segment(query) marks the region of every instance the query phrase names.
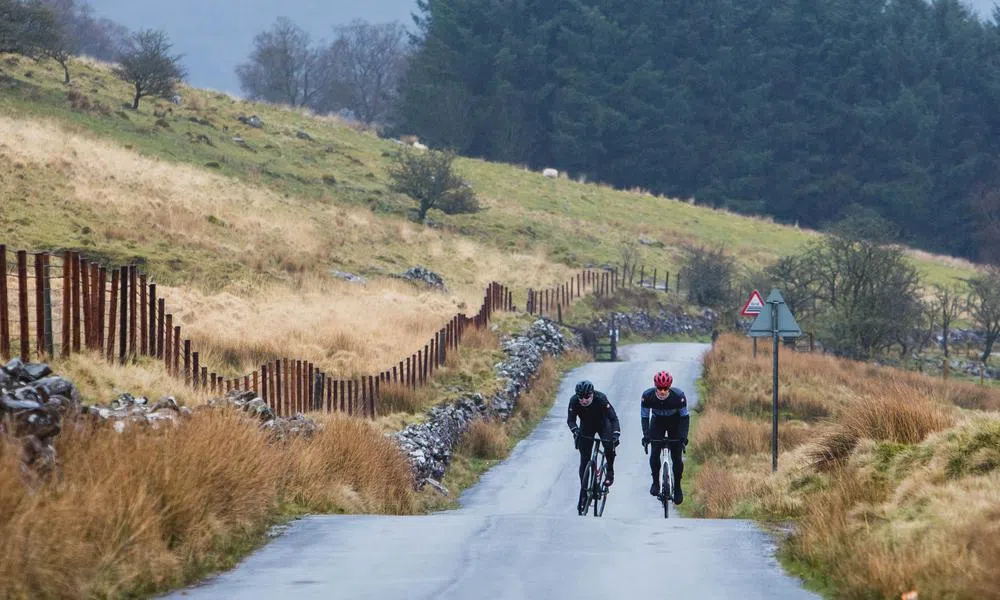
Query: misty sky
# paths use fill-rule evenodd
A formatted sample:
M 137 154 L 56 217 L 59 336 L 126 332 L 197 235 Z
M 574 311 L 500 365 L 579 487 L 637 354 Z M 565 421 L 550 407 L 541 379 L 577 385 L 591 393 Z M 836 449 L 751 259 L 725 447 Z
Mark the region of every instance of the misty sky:
M 286 16 L 310 33 L 314 40 L 331 39 L 333 26 L 346 23 L 356 18 L 377 22 L 398 20 L 410 29 L 412 22 L 410 14 L 416 11 L 415 0 L 174 0 L 156 2 L 149 0 L 88 0 L 98 15 L 108 17 L 133 30 L 144 28 L 163 29 L 170 35 L 176 53 L 184 54 L 183 64 L 189 73 L 188 82 L 193 86 L 240 94 L 239 84 L 234 72 L 235 67 L 246 59 L 251 49 L 253 37 L 259 32 L 270 27 L 278 16 Z
M 374 22 L 398 20 L 408 27 L 413 23 L 409 15 L 416 10 L 415 0 L 175 0 L 155 2 L 150 0 L 88 0 L 99 15 L 109 17 L 133 30 L 144 28 L 164 29 L 174 41 L 176 52 L 185 54 L 183 63 L 189 72 L 189 83 L 194 86 L 240 94 L 239 85 L 233 69 L 248 57 L 254 35 L 270 26 L 278 16 L 286 16 L 308 31 L 315 40 L 332 37 L 332 27 L 359 18 Z M 995 0 L 965 0 L 984 18 L 990 18 Z

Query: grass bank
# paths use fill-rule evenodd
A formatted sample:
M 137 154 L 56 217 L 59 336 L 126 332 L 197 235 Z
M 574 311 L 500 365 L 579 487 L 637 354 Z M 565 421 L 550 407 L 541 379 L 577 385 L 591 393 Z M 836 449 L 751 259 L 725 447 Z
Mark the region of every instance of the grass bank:
M 409 514 L 419 510 L 404 457 L 371 423 L 334 416 L 318 417 L 325 428 L 311 440 L 298 439 L 282 444 L 271 443 L 255 421 L 227 409 L 200 411 L 178 428 L 117 433 L 112 428 L 68 425 L 56 444 L 61 463 L 60 477 L 34 490 L 22 484 L 16 450 L 8 443 L 0 445 L 0 557 L 0 596 L 7 598 L 116 598 L 144 596 L 195 581 L 215 571 L 233 567 L 240 558 L 266 541 L 269 526 L 308 512 L 362 512 Z
M 789 569 L 805 576 L 812 586 L 832 598 L 893 598 L 916 588 L 924 598 L 979 598 L 1000 596 L 1000 576 L 994 566 L 1000 558 L 1000 517 L 995 500 L 1000 494 L 1000 390 L 824 356 L 789 352 L 780 354 L 780 391 L 779 471 L 772 475 L 770 459 L 770 356 L 766 348 L 753 360 L 748 340 L 724 334 L 705 361 L 705 383 L 708 393 L 690 451 L 700 465 L 694 480 L 694 504 L 697 516 L 754 518 L 771 523 L 795 522 L 793 533 L 783 542 L 780 555 Z

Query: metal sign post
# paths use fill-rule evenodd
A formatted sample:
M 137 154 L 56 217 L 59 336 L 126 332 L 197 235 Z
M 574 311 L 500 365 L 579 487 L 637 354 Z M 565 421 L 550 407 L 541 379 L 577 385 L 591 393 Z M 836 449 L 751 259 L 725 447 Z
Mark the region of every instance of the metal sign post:
M 751 326 L 749 334 L 752 338 L 763 337 L 772 337 L 773 342 L 772 355 L 772 428 L 771 444 L 772 458 L 772 472 L 776 472 L 777 468 L 778 442 L 778 398 L 779 338 L 795 338 L 801 336 L 802 332 L 786 305 L 784 300 L 779 291 L 775 288 L 771 292 L 766 301 L 767 309 L 760 312 Z

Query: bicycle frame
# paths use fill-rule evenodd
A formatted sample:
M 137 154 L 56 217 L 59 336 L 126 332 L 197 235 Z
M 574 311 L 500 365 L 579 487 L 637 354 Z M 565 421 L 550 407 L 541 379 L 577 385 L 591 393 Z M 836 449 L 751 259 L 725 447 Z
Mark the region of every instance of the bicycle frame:
M 586 504 L 580 513 L 582 517 L 589 509 L 592 501 L 594 504 L 594 517 L 602 516 L 607 497 L 608 491 L 603 482 L 606 465 L 606 458 L 602 444 L 610 440 L 603 440 L 598 437 L 580 435 L 577 440 L 588 440 L 594 442 L 588 467 L 589 477 L 587 483 L 581 482 L 581 498 L 586 492 Z
M 669 518 L 669 506 L 671 502 L 674 484 L 669 443 L 674 442 L 683 442 L 678 438 L 661 438 L 657 439 L 648 439 L 648 443 L 663 443 L 662 451 L 666 451 L 666 455 L 662 455 L 661 474 L 662 481 L 659 494 L 657 496 L 658 500 L 662 503 L 664 511 L 664 518 Z M 682 456 L 685 451 L 685 447 L 682 444 L 681 448 Z M 648 445 L 645 449 L 648 455 Z

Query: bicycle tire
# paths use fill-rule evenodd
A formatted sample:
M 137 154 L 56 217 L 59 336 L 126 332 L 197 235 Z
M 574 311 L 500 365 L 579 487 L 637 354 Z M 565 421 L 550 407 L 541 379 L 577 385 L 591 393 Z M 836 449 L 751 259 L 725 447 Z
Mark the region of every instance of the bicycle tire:
M 594 489 L 596 496 L 594 502 L 594 517 L 602 517 L 607 498 L 607 491 L 604 487 L 602 479 L 604 477 L 599 477 L 594 482 L 595 486 Z M 603 475 L 606 469 L 606 460 L 602 458 L 602 466 L 597 472 Z
M 578 501 L 578 511 L 580 516 L 586 515 L 589 509 L 590 503 L 590 483 L 593 477 L 593 465 L 592 461 L 586 465 L 583 480 L 581 481 L 580 498 Z M 580 501 L 582 499 L 582 504 Z
M 672 478 L 672 471 L 668 461 L 664 461 L 662 467 L 662 474 L 663 483 L 661 488 L 662 500 L 664 511 L 664 518 L 669 518 L 669 508 L 672 497 L 672 487 L 673 483 Z

